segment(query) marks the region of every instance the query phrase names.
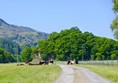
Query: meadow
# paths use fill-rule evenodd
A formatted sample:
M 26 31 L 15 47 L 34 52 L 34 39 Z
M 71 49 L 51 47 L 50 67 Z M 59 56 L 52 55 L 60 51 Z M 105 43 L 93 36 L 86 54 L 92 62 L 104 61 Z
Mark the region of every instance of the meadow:
M 31 66 L 27 65 L 23 66 L 16 66 L 16 64 L 0 64 L 0 83 L 51 83 L 55 80 L 57 79 L 61 72 L 61 68 L 57 65 L 53 64 L 55 65 L 41 65 Z
M 113 66 L 99 65 L 84 65 L 80 64 L 79 66 L 84 67 L 93 71 L 101 76 L 105 78 L 113 81 L 113 83 L 118 83 L 118 66 Z M 78 66 L 78 65 L 77 64 L 77 66 Z

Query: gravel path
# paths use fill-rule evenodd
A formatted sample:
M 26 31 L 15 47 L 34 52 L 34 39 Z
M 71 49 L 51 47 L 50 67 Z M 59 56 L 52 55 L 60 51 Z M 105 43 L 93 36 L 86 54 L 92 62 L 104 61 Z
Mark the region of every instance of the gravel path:
M 59 80 L 57 80 L 53 83 L 73 83 L 74 79 L 74 71 L 72 67 L 70 66 L 63 65 L 59 65 L 62 69 L 63 70 L 61 76 L 57 79 Z
M 85 68 L 79 67 L 68 65 L 59 65 L 62 69 L 63 71 L 59 78 L 53 83 L 111 83 L 111 82 L 94 73 L 91 71 Z

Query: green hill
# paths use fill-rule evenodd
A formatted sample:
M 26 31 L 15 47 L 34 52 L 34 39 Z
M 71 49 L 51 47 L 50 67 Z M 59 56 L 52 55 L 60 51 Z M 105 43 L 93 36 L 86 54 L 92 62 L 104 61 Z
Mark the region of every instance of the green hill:
M 49 35 L 49 34 L 42 32 L 37 31 L 32 29 L 28 27 L 20 26 L 9 24 L 3 20 L 1 18 L 0 21 L 0 38 L 4 38 L 10 40 L 11 40 L 19 44 L 22 48 L 26 46 L 31 46 L 31 47 L 36 45 L 39 40 L 47 39 Z
M 20 54 L 21 50 L 21 48 L 20 48 L 19 44 L 16 43 L 10 40 L 0 38 L 0 48 L 1 48 L 8 52 L 12 54 Z

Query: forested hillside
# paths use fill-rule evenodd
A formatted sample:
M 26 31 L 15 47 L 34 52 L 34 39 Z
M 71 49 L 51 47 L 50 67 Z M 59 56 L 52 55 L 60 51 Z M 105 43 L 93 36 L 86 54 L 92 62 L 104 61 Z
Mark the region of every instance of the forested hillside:
M 96 36 L 89 32 L 86 32 L 82 33 L 79 29 L 78 27 L 73 27 L 70 29 L 62 30 L 60 33 L 54 32 L 50 34 L 49 38 L 45 40 L 39 41 L 38 45 L 38 49 L 42 55 L 43 60 L 44 59 L 47 59 L 51 57 L 52 58 L 60 60 L 76 59 L 80 60 L 84 59 L 82 60 L 88 60 L 105 59 L 111 59 L 111 58 L 113 59 L 117 57 L 118 55 L 118 42 L 114 40 L 103 37 L 100 37 Z
M 21 48 L 24 48 L 26 46 L 32 46 L 30 47 L 36 46 L 36 45 L 39 40 L 46 39 L 48 38 L 49 34 L 42 32 L 37 31 L 32 29 L 28 27 L 20 26 L 9 24 L 3 20 L 1 18 L 0 20 L 0 38 L 4 38 L 15 42 L 19 44 Z
M 2 19 L 0 19 L 0 63 L 4 63 L 16 61 L 17 59 L 17 57 L 21 57 L 17 55 L 20 55 L 20 53 L 24 47 L 32 47 L 36 46 L 38 41 L 43 40 L 48 38 L 49 34 L 42 32 L 37 31 L 30 28 L 29 27 L 19 26 L 11 24 L 10 24 L 6 22 Z
M 8 52 L 1 48 L 0 49 L 0 63 L 6 63 L 11 62 L 15 62 L 16 60 L 13 55 L 12 55 Z
M 7 51 L 12 54 L 20 54 L 21 50 L 20 46 L 18 46 L 20 45 L 16 43 L 7 39 L 4 39 L 0 38 L 0 48 L 1 48 Z

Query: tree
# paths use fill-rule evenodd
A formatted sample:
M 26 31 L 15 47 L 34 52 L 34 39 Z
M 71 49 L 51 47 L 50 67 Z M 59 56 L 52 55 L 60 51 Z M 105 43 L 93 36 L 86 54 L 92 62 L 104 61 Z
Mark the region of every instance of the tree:
M 112 0 L 113 4 L 113 10 L 116 15 L 116 17 L 112 22 L 112 23 L 110 27 L 114 33 L 115 38 L 118 39 L 118 15 L 117 17 L 118 9 L 118 0 Z
M 96 60 L 104 59 L 104 56 L 100 53 L 97 52 L 96 55 L 97 59 L 96 57 Z
M 15 62 L 15 60 L 12 55 L 8 52 L 1 48 L 0 49 L 0 63 L 6 63 L 11 62 Z
M 20 54 L 21 50 L 20 46 L 18 46 L 20 45 L 10 40 L 6 39 L 0 38 L 0 48 L 2 48 L 8 52 L 10 52 L 12 54 Z
M 113 59 L 117 58 L 116 54 L 112 54 L 111 57 L 111 59 Z
M 118 11 L 118 0 L 112 0 L 113 4 L 113 10 L 116 14 Z
M 21 60 L 24 61 L 31 61 L 33 57 L 32 53 L 32 49 L 29 47 L 25 47 L 21 52 Z
M 83 33 L 76 27 L 72 27 L 71 29 L 67 29 L 63 30 L 59 33 L 54 32 L 52 33 L 51 34 L 48 39 L 40 41 L 39 41 L 38 45 L 35 49 L 37 50 L 38 49 L 41 54 L 41 56 L 44 60 L 50 58 L 54 57 L 53 58 L 53 59 L 62 60 L 74 59 L 83 60 L 81 59 L 86 60 L 88 60 L 93 59 L 91 60 L 100 59 L 106 59 L 112 55 L 110 54 L 114 54 L 118 55 L 118 42 L 114 40 L 103 37 L 94 36 L 92 33 L 87 32 Z
M 116 17 L 112 22 L 111 27 L 110 27 L 114 33 L 115 38 L 118 39 L 118 16 L 116 16 Z

